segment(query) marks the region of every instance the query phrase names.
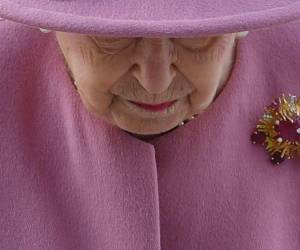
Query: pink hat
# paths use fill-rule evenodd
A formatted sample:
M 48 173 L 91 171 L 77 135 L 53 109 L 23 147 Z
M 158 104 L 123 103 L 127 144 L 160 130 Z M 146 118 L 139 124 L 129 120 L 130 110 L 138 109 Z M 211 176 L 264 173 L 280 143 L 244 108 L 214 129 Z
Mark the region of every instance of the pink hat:
M 300 1 L 293 0 L 176 0 L 0 0 L 0 17 L 25 24 L 51 30 L 88 34 L 114 36 L 141 36 L 145 37 L 160 36 L 176 37 L 199 36 L 238 32 L 246 30 L 253 30 L 296 20 L 300 20 Z

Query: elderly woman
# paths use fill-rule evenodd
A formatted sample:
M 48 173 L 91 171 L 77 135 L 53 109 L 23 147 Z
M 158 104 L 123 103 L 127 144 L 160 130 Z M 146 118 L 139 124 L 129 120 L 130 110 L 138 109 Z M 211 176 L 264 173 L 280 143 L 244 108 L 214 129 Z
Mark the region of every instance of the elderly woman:
M 300 250 L 300 244 L 300 159 L 300 89 L 300 1 L 266 0 L 253 2 L 226 0 L 205 1 L 179 0 L 153 1 L 147 0 L 91 1 L 0 0 L 0 37 L 0 82 L 1 86 L 0 107 L 0 250 L 24 249 L 79 250 L 220 250 Z
M 230 74 L 234 61 L 236 46 L 236 38 L 242 34 L 224 34 L 215 36 L 191 38 L 110 38 L 57 32 L 56 36 L 65 58 L 70 73 L 85 107 L 90 111 L 108 122 L 145 139 L 154 138 L 153 134 L 158 135 L 175 127 L 180 123 L 205 110 L 225 85 Z

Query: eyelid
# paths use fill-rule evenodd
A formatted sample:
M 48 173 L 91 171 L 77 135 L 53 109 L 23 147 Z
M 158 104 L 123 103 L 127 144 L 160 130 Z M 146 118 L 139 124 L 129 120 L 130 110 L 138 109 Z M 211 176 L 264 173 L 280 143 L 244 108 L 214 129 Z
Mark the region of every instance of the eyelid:
M 177 43 L 179 43 L 179 45 L 187 49 L 196 50 L 203 49 L 209 46 L 212 42 L 212 40 L 217 39 L 214 37 L 195 37 L 190 38 L 179 38 L 177 39 Z
M 103 44 L 110 44 L 121 43 L 130 41 L 130 42 L 134 40 L 134 38 L 112 38 L 102 37 L 104 38 L 100 37 L 92 37 L 95 41 Z
M 99 47 L 118 48 L 118 46 L 124 47 L 126 48 L 132 44 L 135 40 L 134 38 L 104 38 L 104 40 L 97 38 L 92 38 Z
M 123 38 L 105 38 L 106 40 L 108 39 L 112 41 L 112 39 L 118 42 L 120 42 L 119 44 L 114 42 L 99 42 L 99 41 L 96 37 L 90 36 L 89 36 L 92 41 L 97 48 L 98 52 L 105 55 L 114 55 L 126 49 L 132 45 L 134 40 L 135 39 L 129 38 L 125 38 L 127 40 L 131 40 L 126 43 L 122 40 Z

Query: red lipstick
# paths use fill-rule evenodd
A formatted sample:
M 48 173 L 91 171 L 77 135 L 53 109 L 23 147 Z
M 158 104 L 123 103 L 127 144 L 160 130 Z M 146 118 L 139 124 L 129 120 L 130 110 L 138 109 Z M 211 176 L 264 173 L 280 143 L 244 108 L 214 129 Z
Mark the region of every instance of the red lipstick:
M 143 103 L 130 101 L 132 103 L 144 109 L 151 111 L 161 111 L 166 109 L 175 103 L 178 100 L 174 100 L 176 101 L 167 102 L 154 105 L 147 104 Z

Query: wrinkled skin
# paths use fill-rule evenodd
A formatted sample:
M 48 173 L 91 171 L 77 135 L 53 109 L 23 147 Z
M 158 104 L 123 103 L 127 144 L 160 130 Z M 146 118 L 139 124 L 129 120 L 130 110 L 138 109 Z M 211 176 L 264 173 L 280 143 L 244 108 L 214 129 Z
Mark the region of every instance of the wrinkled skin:
M 71 77 L 75 80 L 80 97 L 86 109 L 106 121 L 134 134 L 147 135 L 159 134 L 170 130 L 178 125 L 182 121 L 189 118 L 194 114 L 201 114 L 212 102 L 229 78 L 234 62 L 237 37 L 235 33 L 224 34 L 216 36 L 189 38 L 115 38 L 92 36 L 72 33 L 56 32 L 56 38 L 64 56 L 66 65 Z M 129 100 L 155 104 L 174 100 L 178 99 L 177 105 L 167 110 L 159 117 L 155 117 L 148 112 L 133 111 L 124 102 Z

